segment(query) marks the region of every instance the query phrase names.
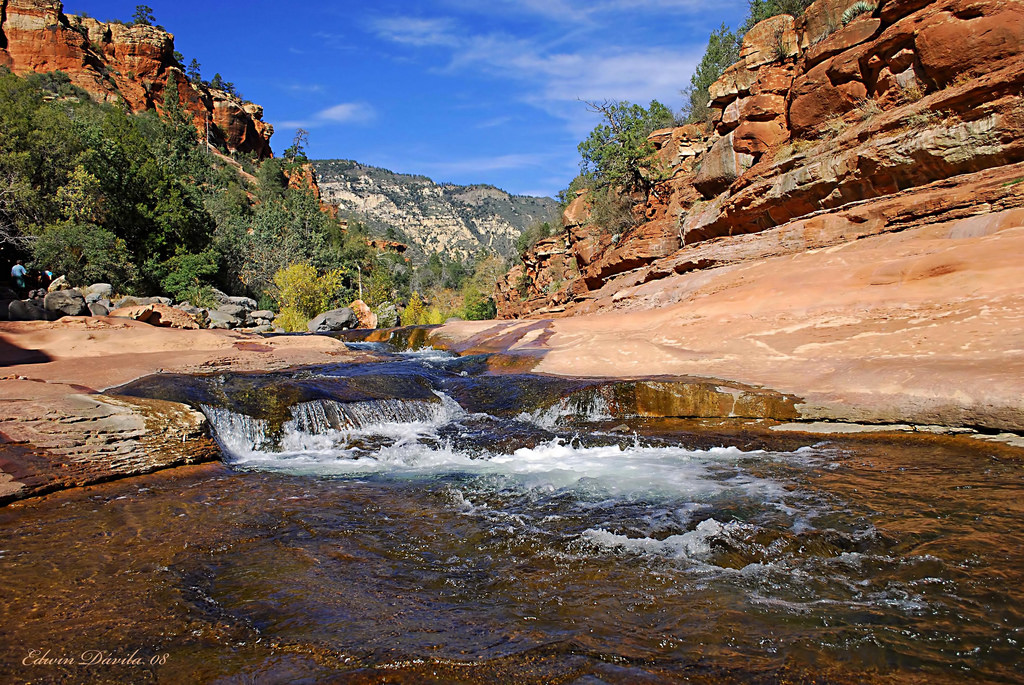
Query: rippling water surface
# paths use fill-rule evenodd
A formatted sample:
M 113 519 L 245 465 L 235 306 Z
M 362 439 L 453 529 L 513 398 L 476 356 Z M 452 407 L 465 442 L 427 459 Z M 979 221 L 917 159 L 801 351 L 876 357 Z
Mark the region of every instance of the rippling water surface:
M 320 384 L 395 368 L 428 379 L 427 390 L 415 396 L 298 400 L 282 422 L 203 402 L 229 464 L 98 486 L 0 510 L 0 570 L 3 578 L 0 677 L 15 681 L 204 682 L 755 682 L 1020 682 L 1024 636 L 1024 480 L 1019 460 L 983 443 L 937 439 L 848 441 L 720 439 L 715 447 L 681 421 L 630 422 L 634 431 L 621 435 L 601 401 L 562 400 L 537 407 L 516 406 L 525 379 L 488 380 L 492 400 L 481 403 L 463 363 L 433 352 L 380 369 L 331 367 L 312 374 Z M 144 654 L 147 666 L 24 665 L 31 650 L 47 650 L 56 656 L 92 649 Z

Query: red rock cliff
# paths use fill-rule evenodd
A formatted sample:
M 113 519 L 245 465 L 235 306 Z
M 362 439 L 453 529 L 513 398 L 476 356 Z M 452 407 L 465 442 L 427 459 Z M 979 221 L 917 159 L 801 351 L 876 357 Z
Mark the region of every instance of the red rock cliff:
M 587 195 L 581 195 L 565 210 L 563 235 L 538 243 L 496 289 L 500 318 L 564 315 L 665 305 L 665 298 L 651 300 L 653 281 L 742 264 L 761 258 L 843 245 L 857 239 L 1024 206 L 1024 2 L 1016 0 L 883 0 L 876 9 L 842 24 L 841 17 L 853 0 L 816 0 L 800 18 L 777 16 L 754 26 L 744 38 L 740 60 L 710 87 L 712 118 L 705 127 L 687 126 L 654 132 L 649 138 L 668 175 L 647 198 L 637 198 L 638 226 L 614 236 L 590 219 Z
M 199 135 L 205 131 L 209 119 L 212 142 L 234 151 L 257 154 L 261 158 L 271 156 L 270 139 L 274 127 L 262 121 L 262 108 L 223 91 L 190 83 L 174 56 L 173 35 L 157 27 L 100 22 L 95 19 L 64 15 L 62 3 L 56 0 L 3 0 L 0 4 L 0 63 L 16 73 L 62 71 L 69 76 L 73 84 L 82 88 L 99 101 L 114 102 L 123 100 L 134 112 L 160 108 L 168 81 L 177 86 L 182 104 L 193 114 Z

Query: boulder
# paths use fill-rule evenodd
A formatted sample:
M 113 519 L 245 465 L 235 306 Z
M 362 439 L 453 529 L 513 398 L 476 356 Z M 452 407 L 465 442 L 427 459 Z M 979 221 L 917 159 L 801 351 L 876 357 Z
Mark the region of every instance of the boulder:
M 243 307 L 247 311 L 253 311 L 258 307 L 258 303 L 252 298 L 241 296 L 230 296 L 228 299 L 227 304 L 235 305 Z
M 51 282 L 47 288 L 47 292 L 55 292 L 70 289 L 71 285 L 67 281 L 65 276 L 59 276 Z
M 8 317 L 10 321 L 23 321 L 48 320 L 51 318 L 38 300 L 15 300 L 10 303 L 8 307 Z
M 239 304 L 225 303 L 217 307 L 215 311 L 220 312 L 229 316 L 241 319 L 245 318 L 247 311 L 245 307 Z
M 250 312 L 250 316 L 255 320 L 272 321 L 276 318 L 276 314 L 271 310 L 257 310 Z
M 359 322 L 358 327 L 364 329 L 374 329 L 377 327 L 378 319 L 376 314 L 361 300 L 357 299 L 351 303 L 350 307 L 355 314 Z
M 96 302 L 102 299 L 109 299 L 113 297 L 114 289 L 112 285 L 107 283 L 95 283 L 82 289 L 82 293 L 85 297 L 87 302 Z
M 256 301 L 251 298 L 239 296 L 230 296 L 216 288 L 211 288 L 211 293 L 214 299 L 218 304 L 218 308 L 224 305 L 231 305 L 240 306 L 246 311 L 252 311 L 257 309 L 258 305 Z
M 74 289 L 49 292 L 44 299 L 44 309 L 53 314 L 54 318 L 59 318 L 65 316 L 89 316 L 89 310 L 85 299 L 79 291 Z
M 345 307 L 322 313 L 309 322 L 307 327 L 310 332 L 329 332 L 346 330 L 358 327 L 359 321 L 355 313 L 351 308 Z
M 102 305 L 97 302 L 88 303 L 88 307 L 90 315 L 96 317 L 108 316 L 109 312 L 108 308 Z
M 118 309 L 144 306 L 152 304 L 170 304 L 169 300 L 165 302 L 166 298 L 129 296 L 120 299 L 114 304 L 114 308 Z
M 8 311 L 11 303 L 19 300 L 12 298 L 6 298 L 4 299 L 0 299 L 0 321 L 9 321 L 9 315 Z
M 160 303 L 154 303 L 140 306 L 121 308 L 109 312 L 109 316 L 127 318 L 147 323 L 154 326 L 184 329 L 198 329 L 199 325 L 192 316 L 176 308 Z
M 591 209 L 591 205 L 588 199 L 586 191 L 580 191 L 575 199 L 568 205 L 563 213 L 562 220 L 564 226 L 573 226 L 582 225 L 588 222 Z
M 244 323 L 242 319 L 219 310 L 208 310 L 209 328 L 214 329 L 231 329 L 239 327 Z
M 728 188 L 753 162 L 753 157 L 745 153 L 738 153 L 734 147 L 734 131 L 718 139 L 702 160 L 701 167 L 694 180 L 694 186 L 707 198 L 714 197 Z

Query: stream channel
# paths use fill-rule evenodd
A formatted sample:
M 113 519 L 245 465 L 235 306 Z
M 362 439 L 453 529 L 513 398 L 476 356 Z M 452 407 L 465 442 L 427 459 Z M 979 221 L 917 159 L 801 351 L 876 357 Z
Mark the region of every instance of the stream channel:
M 115 392 L 189 402 L 206 413 L 225 460 L 62 493 L 0 509 L 1 682 L 289 683 L 294 682 L 650 683 L 663 682 L 1023 682 L 1024 675 L 1024 469 L 1011 451 L 968 438 L 871 436 L 845 438 L 773 433 L 764 428 L 625 416 L 592 381 L 488 372 L 486 358 L 435 351 L 396 352 L 376 343 L 351 344 L 379 354 L 379 361 L 258 374 L 148 377 Z M 129 663 L 91 663 L 97 652 Z

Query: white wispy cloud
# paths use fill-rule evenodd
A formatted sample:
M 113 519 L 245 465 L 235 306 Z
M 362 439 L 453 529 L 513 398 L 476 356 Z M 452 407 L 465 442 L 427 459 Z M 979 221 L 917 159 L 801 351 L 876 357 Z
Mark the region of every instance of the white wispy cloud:
M 449 46 L 454 47 L 458 45 L 459 39 L 455 33 L 455 25 L 453 21 L 443 18 L 429 19 L 410 17 L 392 17 L 379 19 L 373 22 L 372 27 L 380 37 L 399 43 L 415 46 Z
M 449 63 L 441 69 L 450 73 L 476 72 L 520 83 L 522 91 L 518 99 L 568 122 L 573 133 L 587 132 L 593 124 L 592 119 L 582 115 L 579 100 L 627 100 L 645 104 L 654 99 L 670 102 L 678 99 L 679 90 L 685 85 L 703 51 L 703 45 L 675 48 L 658 47 L 642 48 L 621 48 L 601 43 L 598 49 L 585 41 L 579 49 L 552 49 L 541 40 L 498 33 L 471 34 L 449 20 L 389 19 L 387 31 L 378 22 L 377 35 L 382 38 L 415 46 L 442 46 L 450 51 Z M 671 0 L 644 0 L 650 3 L 667 3 Z
M 369 104 L 358 102 L 353 103 L 341 103 L 321 110 L 304 119 L 275 122 L 275 126 L 281 128 L 315 128 L 333 124 L 356 124 L 365 123 L 375 118 L 376 112 Z
M 511 116 L 499 116 L 476 124 L 476 129 L 483 129 L 499 127 L 514 121 L 515 118 Z
M 486 15 L 496 12 L 521 15 L 528 14 L 565 24 L 575 24 L 598 21 L 614 13 L 627 13 L 633 16 L 647 12 L 653 13 L 680 12 L 690 13 L 707 12 L 720 12 L 723 6 L 746 6 L 746 0 L 719 0 L 713 4 L 703 0 L 491 0 L 485 4 L 475 0 L 448 0 L 448 4 L 464 11 L 475 11 Z
M 551 158 L 550 154 L 505 154 L 507 155 L 487 156 L 431 162 L 409 163 L 413 167 L 426 170 L 430 174 L 440 175 L 449 174 L 453 175 L 474 172 L 484 172 L 508 170 L 536 167 L 541 167 L 548 163 Z

